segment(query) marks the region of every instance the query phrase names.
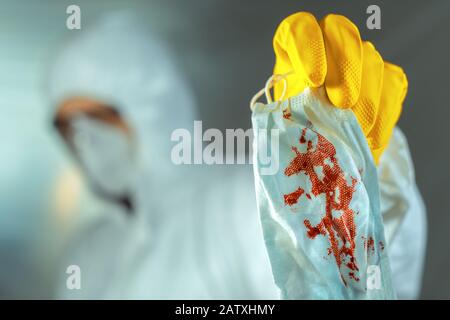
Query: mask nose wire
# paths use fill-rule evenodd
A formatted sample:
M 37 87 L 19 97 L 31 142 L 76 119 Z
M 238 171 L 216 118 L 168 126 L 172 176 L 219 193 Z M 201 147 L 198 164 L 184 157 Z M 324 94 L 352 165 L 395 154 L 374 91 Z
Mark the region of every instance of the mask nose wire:
M 279 101 L 282 101 L 284 99 L 287 89 L 287 82 L 286 77 L 292 74 L 293 73 L 292 71 L 281 75 L 277 74 L 275 74 L 268 78 L 266 82 L 265 87 L 256 93 L 252 98 L 250 102 L 250 109 L 253 111 L 255 103 L 256 103 L 259 98 L 263 95 L 265 95 L 267 104 L 269 104 L 273 102 L 271 95 L 270 90 L 274 85 L 280 81 L 283 81 L 284 87 L 283 85 L 283 90 L 280 98 Z

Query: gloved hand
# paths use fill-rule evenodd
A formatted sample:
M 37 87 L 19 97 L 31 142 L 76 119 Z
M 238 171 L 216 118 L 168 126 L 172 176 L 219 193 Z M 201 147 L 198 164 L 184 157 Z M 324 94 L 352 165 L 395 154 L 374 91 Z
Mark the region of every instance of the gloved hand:
M 299 12 L 288 17 L 281 22 L 274 36 L 273 43 L 276 59 L 274 74 L 284 74 L 292 72 L 287 78 L 287 90 L 284 99 L 301 93 L 306 87 L 317 87 L 324 86 L 329 99 L 333 105 L 339 108 L 351 108 L 355 115 L 364 133 L 376 164 L 388 143 L 394 127 L 400 115 L 403 102 L 407 92 L 408 82 L 405 74 L 400 67 L 384 61 L 373 45 L 369 42 L 361 40 L 357 27 L 349 20 L 343 16 L 331 14 L 322 19 L 319 24 L 312 14 L 305 12 Z M 274 93 L 275 99 L 280 99 L 283 89 L 283 82 L 275 84 Z

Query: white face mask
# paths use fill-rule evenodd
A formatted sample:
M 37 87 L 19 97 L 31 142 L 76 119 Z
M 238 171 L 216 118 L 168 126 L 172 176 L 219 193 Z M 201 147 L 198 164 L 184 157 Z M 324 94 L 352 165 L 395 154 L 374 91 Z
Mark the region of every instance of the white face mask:
M 262 227 L 275 281 L 281 291 L 282 298 L 295 299 L 391 299 L 395 298 L 385 240 L 383 222 L 380 210 L 378 179 L 375 165 L 364 135 L 352 110 L 334 108 L 329 101 L 323 88 L 313 89 L 308 88 L 298 95 L 283 101 L 271 103 L 269 88 L 273 80 L 282 80 L 284 76 L 272 76 L 264 89 L 252 99 L 252 122 L 255 135 L 253 161 L 258 206 Z M 279 171 L 269 174 L 264 173 L 266 153 L 278 160 Z M 271 129 L 278 133 L 279 143 L 276 150 L 269 141 Z M 265 90 L 268 101 L 267 105 L 255 102 Z M 264 151 L 270 148 L 270 153 Z
M 100 191 L 112 196 L 122 196 L 129 193 L 135 178 L 136 165 L 134 160 L 133 147 L 128 137 L 120 130 L 110 125 L 83 116 L 79 116 L 72 121 L 73 135 L 73 143 L 74 147 L 88 178 L 92 182 L 95 187 L 100 189 Z

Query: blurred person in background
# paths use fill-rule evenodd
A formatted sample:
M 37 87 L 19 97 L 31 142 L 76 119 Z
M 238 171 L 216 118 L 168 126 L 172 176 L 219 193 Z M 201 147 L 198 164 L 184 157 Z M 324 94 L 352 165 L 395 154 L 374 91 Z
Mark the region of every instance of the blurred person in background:
M 95 26 L 84 27 L 78 36 L 64 44 L 51 69 L 48 89 L 55 127 L 80 169 L 90 190 L 76 199 L 78 212 L 74 222 L 73 232 L 60 267 L 55 298 L 63 298 L 226 299 L 250 299 L 277 298 L 278 292 L 273 281 L 257 215 L 251 171 L 235 168 L 197 168 L 193 166 L 175 166 L 170 159 L 172 144 L 170 137 L 173 130 L 179 128 L 191 128 L 196 115 L 193 99 L 169 52 L 135 16 L 122 13 L 104 15 Z M 66 286 L 66 268 L 70 265 L 78 265 L 81 271 L 81 290 L 69 290 Z

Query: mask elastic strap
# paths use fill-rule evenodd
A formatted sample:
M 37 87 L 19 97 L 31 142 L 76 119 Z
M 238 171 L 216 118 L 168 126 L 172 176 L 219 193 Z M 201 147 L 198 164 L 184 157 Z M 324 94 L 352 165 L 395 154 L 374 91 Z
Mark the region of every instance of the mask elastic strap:
M 250 102 L 250 109 L 253 111 L 254 106 L 258 99 L 263 95 L 265 95 L 267 104 L 269 104 L 273 102 L 270 92 L 270 90 L 274 85 L 275 84 L 280 81 L 283 81 L 284 85 L 282 94 L 279 100 L 279 102 L 283 100 L 287 90 L 287 82 L 286 77 L 294 72 L 291 72 L 293 71 L 286 73 L 281 75 L 277 74 L 272 75 L 266 82 L 265 87 L 256 93 L 253 97 Z

